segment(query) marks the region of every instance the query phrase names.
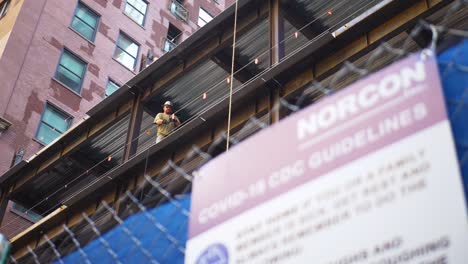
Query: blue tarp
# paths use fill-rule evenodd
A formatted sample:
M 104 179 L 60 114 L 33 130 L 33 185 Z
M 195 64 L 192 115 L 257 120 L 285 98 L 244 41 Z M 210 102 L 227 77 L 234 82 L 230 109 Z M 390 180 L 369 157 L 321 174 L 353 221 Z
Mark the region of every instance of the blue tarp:
M 92 263 L 98 263 L 102 264 L 107 263 L 141 263 L 155 263 L 183 263 L 184 257 L 183 251 L 178 250 L 184 248 L 187 239 L 188 223 L 188 217 L 182 213 L 181 207 L 188 212 L 190 205 L 190 198 L 188 195 L 184 198 L 175 200 L 150 210 L 145 213 L 139 213 L 127 218 L 123 224 L 116 227 L 84 247 L 82 252 L 76 251 L 61 260 L 65 263 L 86 263 L 86 258 Z M 180 246 L 176 245 L 180 242 Z
M 453 133 L 464 184 L 465 194 L 468 193 L 468 39 L 458 45 L 451 48 L 438 56 L 439 68 L 443 86 L 449 118 L 451 123 Z
M 182 247 L 185 247 L 188 229 L 188 219 L 174 203 L 167 203 L 147 212 L 154 218 L 153 220 L 144 213 L 135 214 L 127 219 L 124 224 L 117 227 L 92 242 L 83 248 L 83 252 L 77 251 L 62 259 L 64 263 L 84 263 L 86 257 L 93 263 L 116 263 L 117 259 L 123 263 L 151 263 L 150 258 L 154 258 L 158 263 L 183 263 L 184 255 L 173 241 L 178 241 Z M 465 194 L 468 190 L 468 54 L 468 40 L 451 48 L 438 56 L 439 67 L 446 99 L 449 116 L 452 127 L 464 182 Z M 190 196 L 177 200 L 184 209 L 189 211 Z M 158 228 L 158 222 L 164 229 Z M 154 219 L 158 221 L 156 225 Z M 150 257 L 145 255 L 149 253 Z

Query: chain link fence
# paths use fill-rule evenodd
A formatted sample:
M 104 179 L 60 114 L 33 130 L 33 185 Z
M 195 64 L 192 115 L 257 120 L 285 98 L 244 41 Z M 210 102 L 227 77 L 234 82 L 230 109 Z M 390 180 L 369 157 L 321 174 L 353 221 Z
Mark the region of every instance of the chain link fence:
M 10 256 L 11 263 L 183 263 L 190 211 L 190 189 L 194 171 L 214 157 L 225 150 L 227 136 L 223 134 L 204 150 L 194 146 L 182 162 L 176 163 L 170 159 L 159 175 L 153 178 L 145 175 L 143 184 L 139 189 L 126 192 L 119 202 L 120 206 L 117 210 L 114 205 L 103 201 L 92 215 L 82 213 L 83 221 L 72 227 L 63 224 L 61 233 L 52 239 L 45 235 L 41 238 L 46 242 L 33 250 L 28 245 L 28 254 L 18 260 Z M 413 52 L 429 46 L 438 50 L 438 61 L 450 119 L 455 139 L 458 157 L 466 192 L 468 187 L 468 109 L 468 35 L 466 17 L 468 17 L 468 1 L 459 0 L 431 15 L 417 24 L 413 30 L 400 33 L 374 49 L 356 59 L 343 63 L 341 69 L 332 75 L 319 81 L 312 82 L 298 93 L 282 98 L 273 110 L 278 110 L 285 116 L 293 113 L 345 87 L 349 84 Z M 229 138 L 231 144 L 235 145 L 256 132 L 268 128 L 271 112 L 251 118 Z M 150 162 L 147 155 L 146 165 Z

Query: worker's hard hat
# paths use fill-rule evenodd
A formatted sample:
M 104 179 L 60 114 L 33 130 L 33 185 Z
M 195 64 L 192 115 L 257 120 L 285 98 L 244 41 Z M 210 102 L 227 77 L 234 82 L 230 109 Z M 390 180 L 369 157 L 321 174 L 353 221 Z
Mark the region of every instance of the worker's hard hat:
M 166 101 L 163 106 L 167 106 L 165 105 L 170 106 L 172 107 L 172 105 L 171 101 Z

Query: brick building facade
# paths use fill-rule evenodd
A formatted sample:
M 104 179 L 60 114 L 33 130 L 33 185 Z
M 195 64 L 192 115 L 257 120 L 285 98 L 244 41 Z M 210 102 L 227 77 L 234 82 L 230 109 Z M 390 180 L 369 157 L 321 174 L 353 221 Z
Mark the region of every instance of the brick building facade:
M 120 86 L 152 62 L 196 31 L 207 22 L 207 15 L 216 16 L 234 1 L 214 0 L 78 0 L 0 0 L 0 34 L 0 80 L 2 81 L 0 103 L 0 175 L 18 160 L 27 159 L 68 128 L 86 118 L 86 112 L 110 93 L 113 85 Z M 0 232 L 5 233 L 10 237 L 28 226 L 31 219 L 26 216 L 19 218 L 9 214 L 20 210 L 7 210 Z M 62 126 L 49 126 L 47 118 L 63 118 Z M 17 224 L 3 225 L 16 219 Z

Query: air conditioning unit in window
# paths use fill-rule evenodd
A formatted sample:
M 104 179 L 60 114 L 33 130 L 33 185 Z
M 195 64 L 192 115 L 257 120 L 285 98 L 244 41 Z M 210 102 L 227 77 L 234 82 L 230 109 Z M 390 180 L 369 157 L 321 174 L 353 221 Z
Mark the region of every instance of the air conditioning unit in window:
M 172 0 L 170 4 L 170 10 L 172 14 L 173 14 L 180 19 L 184 21 L 187 21 L 188 19 L 188 11 L 180 2 L 176 0 Z
M 152 50 L 148 50 L 148 51 L 147 55 L 143 55 L 142 57 L 142 61 L 141 65 L 140 70 L 141 71 L 146 68 L 150 65 L 155 61 L 157 60 L 157 56 L 156 58 Z
M 0 116 L 0 133 L 1 133 L 9 128 L 9 127 L 13 124 L 4 118 Z

